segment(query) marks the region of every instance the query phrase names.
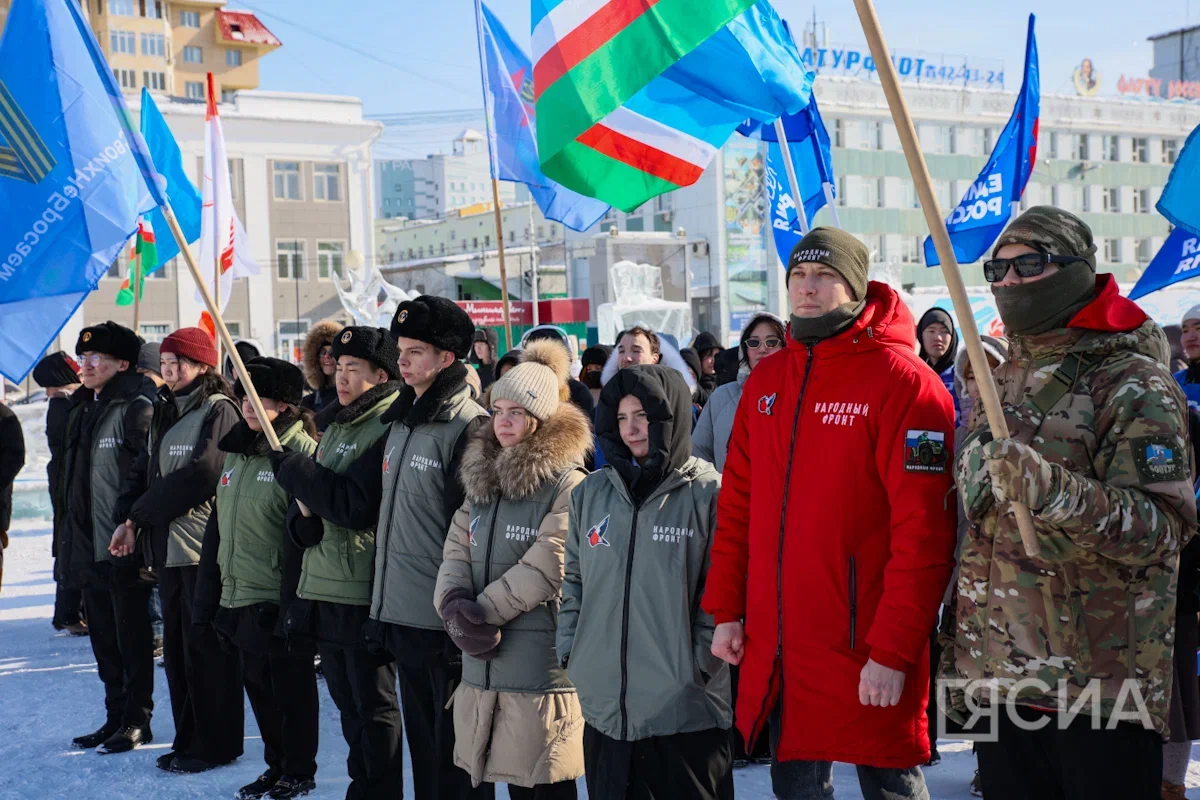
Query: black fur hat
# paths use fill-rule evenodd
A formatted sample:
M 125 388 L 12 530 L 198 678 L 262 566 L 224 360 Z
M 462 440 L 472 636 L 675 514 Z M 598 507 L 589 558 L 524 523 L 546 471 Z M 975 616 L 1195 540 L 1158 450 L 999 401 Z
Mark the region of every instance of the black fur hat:
M 391 324 L 391 332 L 394 337 L 413 339 L 427 343 L 441 350 L 452 351 L 458 360 L 467 358 L 471 350 L 475 332 L 475 326 L 466 311 L 450 300 L 432 295 L 422 295 L 413 300 L 400 303 Z
M 111 321 L 107 321 L 101 324 L 84 328 L 81 332 L 75 348 L 76 356 L 86 352 L 95 352 L 105 354 L 117 359 L 129 362 L 131 369 L 135 368 L 139 359 L 142 340 L 134 331 Z
M 245 362 L 246 370 L 260 398 L 270 399 L 296 406 L 300 404 L 303 395 L 304 381 L 303 374 L 299 368 L 289 362 L 274 357 L 255 357 Z M 245 390 L 240 380 L 234 386 L 235 393 L 239 400 L 245 396 Z
M 399 356 L 395 337 L 384 328 L 361 326 L 352 326 L 345 328 L 333 337 L 332 349 L 335 360 L 344 355 L 362 359 L 387 372 L 390 380 L 399 380 L 398 360 Z

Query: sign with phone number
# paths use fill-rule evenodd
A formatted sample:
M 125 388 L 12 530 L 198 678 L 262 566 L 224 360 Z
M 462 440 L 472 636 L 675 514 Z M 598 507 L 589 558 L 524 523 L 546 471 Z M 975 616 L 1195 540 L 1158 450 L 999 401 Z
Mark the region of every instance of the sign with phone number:
M 892 50 L 892 60 L 900 79 L 904 81 L 932 84 L 981 88 L 1004 89 L 1004 63 L 998 60 L 972 59 L 962 56 L 912 51 Z M 875 62 L 868 49 L 841 47 L 808 48 L 803 51 L 802 58 L 806 65 L 823 75 L 828 75 L 874 79 L 876 70 Z

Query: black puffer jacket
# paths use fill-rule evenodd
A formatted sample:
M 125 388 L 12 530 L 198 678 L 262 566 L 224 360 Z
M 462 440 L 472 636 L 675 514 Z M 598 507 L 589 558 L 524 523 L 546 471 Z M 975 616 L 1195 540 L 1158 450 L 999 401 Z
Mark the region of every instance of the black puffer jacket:
M 11 522 L 13 482 L 25 463 L 25 445 L 20 422 L 14 413 L 5 404 L 0 404 L 0 532 L 7 532 Z

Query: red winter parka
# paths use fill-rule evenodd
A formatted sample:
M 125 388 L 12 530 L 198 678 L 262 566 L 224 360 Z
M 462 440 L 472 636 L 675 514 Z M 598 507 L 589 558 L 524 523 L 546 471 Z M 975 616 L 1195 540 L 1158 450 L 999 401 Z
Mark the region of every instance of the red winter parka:
M 819 760 L 904 769 L 926 762 L 930 753 L 926 708 L 929 686 L 928 642 L 953 564 L 956 506 L 952 494 L 954 407 L 941 379 L 916 356 L 914 318 L 897 294 L 884 284 L 871 282 L 864 311 L 848 330 L 811 348 L 789 339 L 787 349 L 762 360 L 746 381 L 730 439 L 703 607 L 720 623 L 744 619 L 746 639 L 736 710 L 737 724 L 749 743 L 761 733 L 774 706 L 783 702 L 778 760 Z M 860 673 L 869 659 L 907 673 L 900 704 L 886 709 L 859 704 Z

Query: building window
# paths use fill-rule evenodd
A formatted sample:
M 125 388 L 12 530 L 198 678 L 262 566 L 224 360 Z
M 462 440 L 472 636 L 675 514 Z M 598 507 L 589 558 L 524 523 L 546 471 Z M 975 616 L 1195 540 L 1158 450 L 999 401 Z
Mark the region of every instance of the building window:
M 318 242 L 317 246 L 318 258 L 318 271 L 320 279 L 328 279 L 334 276 L 338 278 L 343 278 L 343 264 L 344 242 Z
M 995 146 L 997 138 L 997 129 L 990 127 L 983 129 L 983 146 L 985 155 L 990 155 Z
M 300 200 L 300 162 L 273 162 L 274 180 L 274 197 L 278 200 Z
M 1138 163 L 1148 163 L 1149 159 L 1148 153 L 1149 149 L 1148 139 L 1144 137 L 1136 137 L 1131 140 L 1131 153 L 1133 162 Z
M 860 123 L 860 140 L 862 149 L 879 150 L 883 150 L 883 126 L 882 122 L 870 120 L 862 120 Z
M 155 91 L 166 91 L 167 87 L 166 76 L 165 72 L 159 72 L 143 71 L 143 85 L 148 89 Z
M 225 320 L 226 327 L 231 337 L 235 339 L 241 338 L 241 325 L 240 321 L 233 321 Z
M 877 187 L 876 190 L 876 208 L 885 208 L 886 192 L 886 183 L 884 178 L 880 178 L 876 180 Z
M 133 4 L 133 0 L 108 0 L 108 14 L 118 16 L 134 16 Z
M 1047 141 L 1048 141 L 1046 157 L 1053 159 L 1059 158 L 1059 145 L 1060 137 L 1058 133 L 1054 132 L 1047 133 Z
M 124 250 L 112 263 L 103 277 L 110 279 L 119 279 L 122 274 L 122 262 L 125 258 Z
M 1178 139 L 1162 139 L 1162 162 L 1169 165 L 1175 163 L 1178 150 Z
M 226 50 L 226 65 L 230 67 L 238 67 L 242 66 L 242 52 L 239 50 L 231 50 Z
M 191 11 L 182 11 L 180 15 L 180 26 L 186 28 L 201 28 L 199 12 Z
M 1103 145 L 1104 159 L 1111 162 L 1115 162 L 1119 161 L 1119 137 L 1115 135 L 1103 136 Z
M 304 242 L 296 240 L 281 240 L 276 243 L 276 251 L 278 274 L 279 279 L 287 279 L 304 280 Z
M 164 19 L 163 4 L 160 0 L 141 0 L 141 15 L 146 18 L 155 19 Z
M 171 326 L 167 324 L 146 323 L 139 325 L 139 332 L 143 338 L 148 342 L 162 342 L 171 331 Z
M 920 263 L 922 259 L 922 239 L 918 236 L 902 237 L 900 259 L 901 263 Z
M 287 359 L 297 364 L 301 362 L 303 348 L 309 327 L 309 322 L 305 320 L 278 321 L 279 350 Z
M 1103 212 L 1120 213 L 1120 189 L 1116 187 L 1103 189 Z
M 132 89 L 136 88 L 136 71 L 129 69 L 113 69 L 113 74 L 120 86 L 124 89 Z
M 1136 261 L 1139 265 L 1149 263 L 1152 258 L 1152 241 L 1148 238 L 1137 240 L 1136 247 Z
M 1144 188 L 1134 190 L 1133 195 L 1133 213 L 1150 213 L 1151 204 L 1150 203 L 1150 193 L 1148 188 Z
M 1091 193 L 1087 187 L 1082 187 L 1081 191 L 1082 195 L 1082 200 L 1081 211 L 1085 213 L 1092 212 Z
M 197 46 L 185 46 L 183 49 L 183 61 L 186 63 L 192 63 L 199 64 L 203 63 L 203 51 L 201 47 Z
M 165 37 L 163 34 L 141 33 L 141 46 L 143 55 L 147 56 L 166 57 L 166 48 Z
M 340 201 L 340 164 L 315 164 L 313 168 L 314 174 L 314 199 L 324 201 Z
M 1074 134 L 1072 137 L 1072 148 L 1071 157 L 1072 159 L 1085 161 L 1089 159 L 1089 153 L 1088 138 L 1087 134 Z
M 177 259 L 173 258 L 152 272 L 146 275 L 146 280 L 165 280 L 170 278 L 171 272 L 171 267 Z
M 134 32 L 112 29 L 110 32 L 110 54 L 123 54 L 136 55 L 136 35 Z
M 205 100 L 205 93 L 204 84 L 200 82 L 187 82 L 185 85 L 185 94 L 188 99 L 197 100 Z
M 238 89 L 222 88 L 221 93 L 221 103 L 229 103 L 234 102 Z
M 456 231 L 452 229 L 449 233 L 449 241 L 456 241 Z M 510 241 L 512 238 L 511 231 L 510 233 Z
M 836 119 L 833 123 L 833 129 L 832 146 L 845 148 L 845 139 L 844 120 L 840 119 Z
M 836 196 L 836 204 L 840 207 L 847 207 L 847 191 L 846 189 L 847 183 L 845 175 L 837 178 L 838 184 Z
M 1121 260 L 1121 239 L 1104 239 L 1104 261 L 1107 263 L 1119 263 Z

